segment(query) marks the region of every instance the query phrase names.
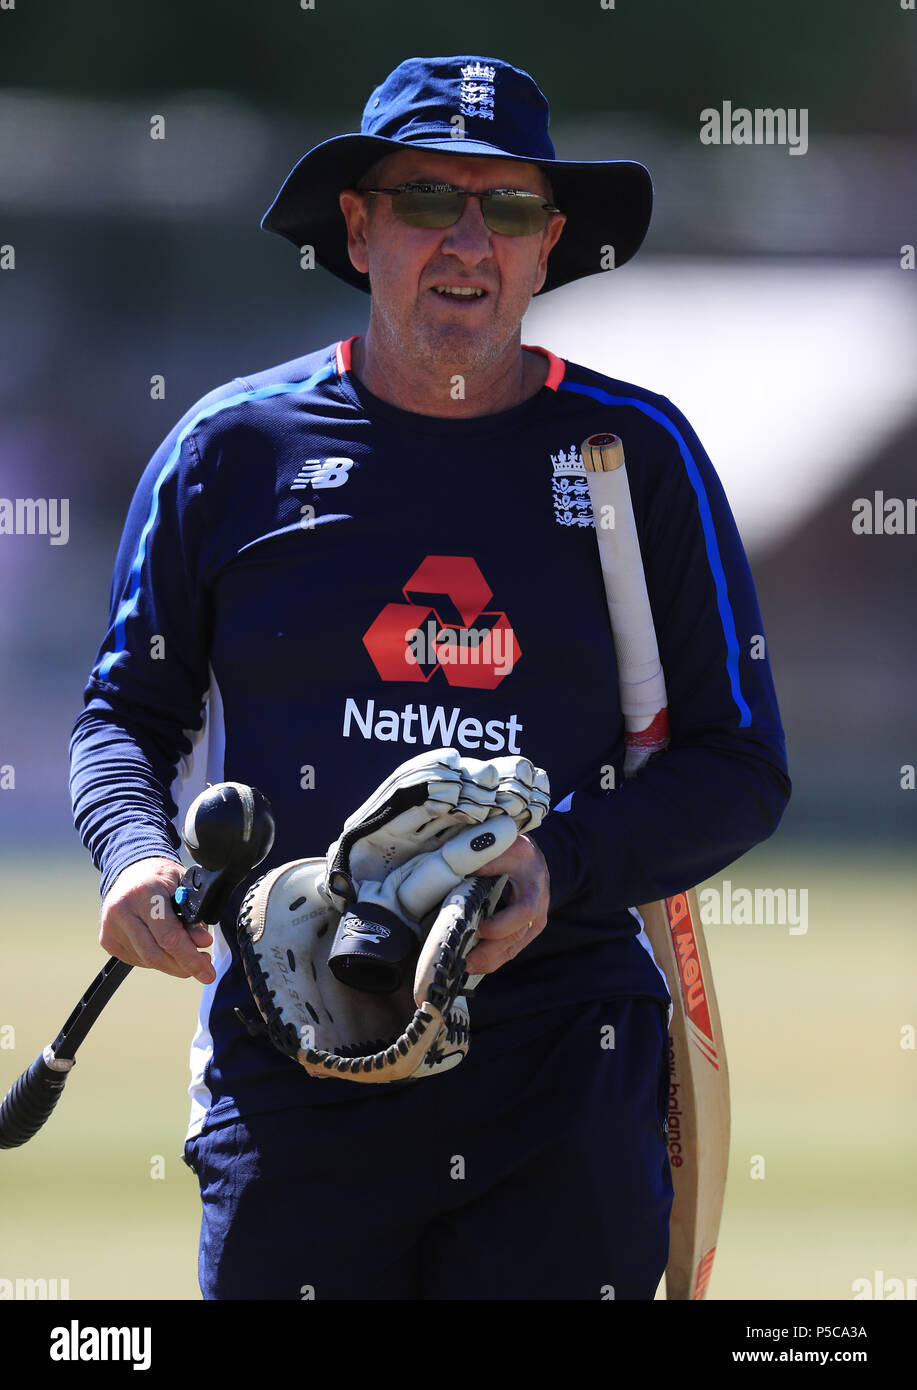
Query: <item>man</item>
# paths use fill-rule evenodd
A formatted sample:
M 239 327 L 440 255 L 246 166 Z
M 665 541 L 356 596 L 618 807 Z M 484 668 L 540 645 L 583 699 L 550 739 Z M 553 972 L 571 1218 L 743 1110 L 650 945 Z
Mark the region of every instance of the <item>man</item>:
M 192 1117 L 185 1154 L 203 1189 L 200 1281 L 205 1298 L 651 1299 L 665 1267 L 671 1188 L 665 1144 L 667 991 L 628 908 L 703 881 L 774 830 L 788 795 L 782 733 L 767 661 L 750 659 L 749 642 L 762 628 L 746 560 L 718 479 L 688 423 L 667 400 L 521 345 L 520 321 L 533 295 L 601 270 L 610 245 L 619 266 L 637 251 L 649 222 L 652 186 L 642 165 L 556 161 L 544 97 L 528 75 L 494 58 L 408 59 L 369 97 L 360 134 L 328 140 L 299 161 L 263 222 L 371 297 L 367 332 L 214 391 L 186 414 L 153 457 L 133 501 L 116 566 L 111 619 L 73 736 L 75 822 L 102 871 L 102 944 L 115 956 L 205 984 L 192 1058 Z M 458 1069 L 418 1084 L 365 1088 L 310 1077 L 243 1026 L 254 1013 L 233 937 L 238 895 L 212 938 L 161 910 L 180 878 L 171 783 L 201 730 L 209 707 L 208 779 L 250 782 L 270 798 L 278 827 L 268 866 L 324 852 L 351 811 L 401 762 L 427 747 L 454 746 L 472 758 L 521 754 L 549 772 L 556 809 L 486 870 L 510 876 L 510 903 L 485 924 L 468 969 L 485 976 L 473 1004 L 471 1053 Z M 608 768 L 621 769 L 624 743 L 615 662 L 577 446 L 598 429 L 622 435 L 671 702 L 672 749 L 621 790 L 608 794 Z

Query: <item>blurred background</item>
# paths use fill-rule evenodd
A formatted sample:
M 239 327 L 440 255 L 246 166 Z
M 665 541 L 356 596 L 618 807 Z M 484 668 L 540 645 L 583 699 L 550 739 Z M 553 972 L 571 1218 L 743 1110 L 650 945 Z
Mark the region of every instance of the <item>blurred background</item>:
M 670 397 L 694 424 L 722 478 L 750 553 L 788 739 L 794 796 L 776 837 L 726 871 L 734 889 L 766 886 L 807 893 L 806 931 L 771 922 L 708 926 L 733 1075 L 733 1142 L 726 1212 L 710 1298 L 850 1300 L 862 1281 L 916 1280 L 914 1052 L 916 752 L 915 531 L 854 533 L 855 502 L 917 497 L 917 178 L 917 12 L 829 0 L 650 0 L 429 4 L 424 0 L 249 0 L 16 4 L 0 10 L 0 497 L 69 499 L 68 539 L 0 533 L 0 1093 L 51 1038 L 99 965 L 97 877 L 71 826 L 66 746 L 106 618 L 111 567 L 132 489 L 153 450 L 183 412 L 212 386 L 364 330 L 368 300 L 321 270 L 302 271 L 295 250 L 257 225 L 289 168 L 314 143 L 357 128 L 368 93 L 406 55 L 473 52 L 506 58 L 532 73 L 551 101 L 553 141 L 561 158 L 638 158 L 653 173 L 657 205 L 647 241 L 634 263 L 535 299 L 523 339 Z M 196 1010 L 195 985 L 136 972 L 92 1035 L 57 1116 L 28 1147 L 0 1158 L 0 1279 L 67 1279 L 70 1298 L 195 1298 L 196 1182 L 178 1160 L 187 1112 L 185 1063 Z M 807 146 L 701 144 L 701 113 L 724 106 L 807 111 Z M 149 136 L 155 115 L 164 117 L 165 139 Z M 151 398 L 152 377 L 164 378 L 164 398 Z

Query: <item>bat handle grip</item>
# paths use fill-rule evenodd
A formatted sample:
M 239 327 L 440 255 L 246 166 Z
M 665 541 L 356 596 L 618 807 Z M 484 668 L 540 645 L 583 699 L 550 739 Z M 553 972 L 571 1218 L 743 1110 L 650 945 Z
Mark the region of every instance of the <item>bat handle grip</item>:
M 26 1143 L 44 1124 L 50 1116 L 59 1099 L 74 1061 L 56 1062 L 51 1048 L 46 1048 L 12 1086 L 0 1108 L 0 1148 L 14 1148 Z

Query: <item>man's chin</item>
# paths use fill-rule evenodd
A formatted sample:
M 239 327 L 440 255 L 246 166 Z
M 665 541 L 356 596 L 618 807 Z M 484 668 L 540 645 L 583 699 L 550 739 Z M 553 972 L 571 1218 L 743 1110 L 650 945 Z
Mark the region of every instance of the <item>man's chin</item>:
M 498 358 L 506 345 L 493 331 L 488 332 L 480 327 L 457 324 L 427 324 L 423 333 L 420 346 L 425 360 L 431 367 L 453 368 L 457 371 L 481 370 Z

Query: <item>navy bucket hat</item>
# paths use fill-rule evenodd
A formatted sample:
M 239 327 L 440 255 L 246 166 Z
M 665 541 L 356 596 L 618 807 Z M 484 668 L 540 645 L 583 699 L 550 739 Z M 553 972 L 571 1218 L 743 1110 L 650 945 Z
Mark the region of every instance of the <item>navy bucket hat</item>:
M 369 292 L 369 277 L 354 268 L 348 256 L 345 222 L 338 201 L 341 190 L 353 187 L 373 163 L 396 150 L 413 147 L 460 155 L 516 160 L 540 166 L 550 181 L 554 202 L 568 218 L 562 235 L 550 254 L 546 280 L 541 293 L 603 270 L 609 263 L 608 247 L 613 248 L 613 266 L 620 266 L 634 255 L 648 232 L 653 196 L 651 177 L 643 164 L 627 160 L 592 162 L 558 160 L 548 133 L 549 103 L 529 74 L 501 60 L 474 56 L 410 58 L 399 65 L 371 95 L 364 110 L 360 133 L 337 136 L 315 147 L 299 160 L 281 187 L 260 225 L 285 237 L 296 246 L 312 245 L 317 263 L 348 283 Z

